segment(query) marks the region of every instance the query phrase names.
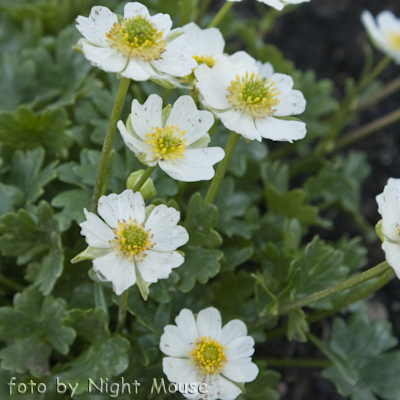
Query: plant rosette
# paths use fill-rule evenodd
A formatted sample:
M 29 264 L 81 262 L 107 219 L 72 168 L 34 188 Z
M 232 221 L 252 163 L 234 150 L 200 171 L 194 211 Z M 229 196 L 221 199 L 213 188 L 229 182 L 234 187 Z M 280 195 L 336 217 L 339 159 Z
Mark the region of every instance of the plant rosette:
M 383 193 L 379 194 L 376 198 L 378 205 L 378 210 L 382 218 L 377 225 L 377 231 L 382 241 L 382 248 L 385 253 L 386 259 L 388 263 L 395 271 L 398 277 L 400 278 L 400 179 L 389 178 L 388 182 L 384 189 Z
M 309 0 L 257 0 L 278 10 L 282 10 L 285 6 L 286 5 L 295 4 L 299 4 L 301 3 L 311 1 Z M 228 1 L 235 2 L 239 2 L 243 0 L 230 0 Z
M 258 368 L 251 360 L 254 350 L 254 340 L 251 336 L 247 336 L 247 327 L 241 320 L 232 320 L 222 328 L 220 312 L 212 306 L 199 312 L 196 318 L 189 309 L 183 309 L 175 319 L 176 325 L 167 325 L 160 340 L 160 350 L 168 356 L 163 359 L 163 370 L 170 382 L 174 382 L 185 397 L 190 398 L 213 400 L 214 399 L 234 399 L 243 391 L 243 383 L 253 381 L 258 375 Z M 185 390 L 191 383 L 198 387 L 202 384 L 206 384 L 207 390 L 206 395 L 197 392 L 192 394 Z
M 127 188 L 121 195 L 111 194 L 100 198 L 98 204 L 98 212 L 102 219 L 95 214 L 84 209 L 87 220 L 81 224 L 81 232 L 89 246 L 86 250 L 75 257 L 71 262 L 77 262 L 87 259 L 93 259 L 93 268 L 101 281 L 112 281 L 114 291 L 118 295 L 136 283 L 142 295 L 146 300 L 149 285 L 161 279 L 167 279 L 173 268 L 183 265 L 184 257 L 175 249 L 187 243 L 189 237 L 185 228 L 177 224 L 180 218 L 180 214 L 176 209 L 162 205 L 145 207 L 142 195 Z
M 218 117 L 226 128 L 239 134 L 248 140 L 259 140 L 266 138 L 278 141 L 292 141 L 304 138 L 306 131 L 306 124 L 290 116 L 302 113 L 305 109 L 306 102 L 302 93 L 297 90 L 293 90 L 293 80 L 289 75 L 275 73 L 268 77 L 268 73 L 272 72 L 271 68 L 256 61 L 250 56 L 244 52 L 239 52 L 230 57 L 221 57 L 212 69 L 205 64 L 200 65 L 194 72 L 197 80 L 196 87 L 199 91 L 202 98 L 202 103 Z
M 140 81 L 151 79 L 162 79 L 165 74 L 169 74 L 182 77 L 191 73 L 192 69 L 196 67 L 197 63 L 193 57 L 195 53 L 195 47 L 190 44 L 187 37 L 181 29 L 171 30 L 172 20 L 168 14 L 158 14 L 151 16 L 145 6 L 137 2 L 130 2 L 125 5 L 123 18 L 112 12 L 106 7 L 99 6 L 93 7 L 89 17 L 78 16 L 76 27 L 85 38 L 81 38 L 78 43 L 84 55 L 92 64 L 107 72 L 114 72 L 119 73 L 124 77 Z
M 207 132 L 214 123 L 214 118 L 211 112 L 198 110 L 193 99 L 189 96 L 180 96 L 172 107 L 168 105 L 163 111 L 161 96 L 151 94 L 142 106 L 136 99 L 132 103 L 131 113 L 125 125 L 120 120 L 117 125 L 125 143 L 143 163 L 151 167 L 159 165 L 161 169 L 174 179 L 181 181 L 191 182 L 211 179 L 215 174 L 213 165 L 223 159 L 225 154 L 223 149 L 219 147 L 206 148 L 211 138 Z
M 400 21 L 391 11 L 383 11 L 379 13 L 375 19 L 369 11 L 365 10 L 361 16 L 361 20 L 371 39 L 371 40 L 377 48 L 394 60 L 398 64 L 400 64 Z

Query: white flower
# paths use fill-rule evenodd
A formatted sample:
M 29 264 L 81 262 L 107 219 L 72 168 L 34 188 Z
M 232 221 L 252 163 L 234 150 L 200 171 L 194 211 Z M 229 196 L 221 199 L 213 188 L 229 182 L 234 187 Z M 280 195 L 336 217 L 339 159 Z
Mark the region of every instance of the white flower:
M 398 64 L 400 64 L 400 21 L 391 11 L 383 11 L 378 14 L 375 21 L 371 13 L 365 10 L 361 16 L 361 20 L 375 46 L 394 60 Z
M 180 96 L 172 107 L 167 107 L 162 111 L 162 99 L 157 95 L 150 95 L 142 106 L 136 99 L 132 103 L 131 113 L 125 126 L 122 121 L 118 121 L 118 128 L 126 144 L 136 155 L 141 161 L 150 166 L 159 165 L 168 175 L 177 180 L 190 182 L 211 179 L 214 175 L 213 165 L 223 159 L 225 154 L 222 148 L 217 147 L 205 148 L 211 139 L 207 132 L 214 122 L 213 113 L 198 110 L 191 96 Z
M 283 9 L 285 5 L 292 4 L 297 4 L 310 1 L 311 0 L 257 0 L 265 4 L 275 8 L 279 10 L 281 10 Z M 232 2 L 238 2 L 243 0 L 228 0 Z
M 148 216 L 142 195 L 138 192 L 134 193 L 129 188 L 120 195 L 112 194 L 100 198 L 98 204 L 98 212 L 103 220 L 93 213 L 84 210 L 87 220 L 81 224 L 81 234 L 85 236 L 92 254 L 98 255 L 93 261 L 93 267 L 100 280 L 112 282 L 115 293 L 119 295 L 131 286 L 142 281 L 147 285 L 168 277 L 172 269 L 180 266 L 184 261 L 184 257 L 178 252 L 174 250 L 188 242 L 189 237 L 186 229 L 176 224 L 180 218 L 180 213 L 176 210 L 163 205 L 156 206 Z
M 197 81 L 196 86 L 202 97 L 202 101 L 221 121 L 229 130 L 237 132 L 247 139 L 261 141 L 261 137 L 282 141 L 291 141 L 303 138 L 307 132 L 304 122 L 275 118 L 295 115 L 304 112 L 306 102 L 302 93 L 297 90 L 292 90 L 293 80 L 290 76 L 278 73 L 273 74 L 269 77 L 263 76 L 267 69 L 244 52 L 239 52 L 231 57 L 221 57 L 211 70 L 205 63 L 194 70 Z
M 176 29 L 171 31 L 172 23 L 170 16 L 166 14 L 158 14 L 151 16 L 145 6 L 137 2 L 126 3 L 124 10 L 124 17 L 121 22 L 117 16 L 106 7 L 98 6 L 92 8 L 89 18 L 78 16 L 77 21 L 77 28 L 85 38 L 79 41 L 84 55 L 92 64 L 108 72 L 119 72 L 122 76 L 139 81 L 143 81 L 153 78 L 158 79 L 166 73 L 178 76 L 187 76 L 197 64 L 193 57 L 195 48 L 189 44 L 185 35 L 182 30 Z
M 376 200 L 378 204 L 378 210 L 383 219 L 379 222 L 383 240 L 382 247 L 385 253 L 387 262 L 395 271 L 398 277 L 400 278 L 400 179 L 390 178 L 382 193 L 377 196 Z
M 175 320 L 177 325 L 167 325 L 161 338 L 160 345 L 161 351 L 167 355 L 163 360 L 163 370 L 170 382 L 177 383 L 177 387 L 186 398 L 211 400 L 218 399 L 234 399 L 242 392 L 234 382 L 241 383 L 254 381 L 258 374 L 258 368 L 251 360 L 254 350 L 254 340 L 251 336 L 247 336 L 247 327 L 241 320 L 232 320 L 221 329 L 221 315 L 217 309 L 211 307 L 199 312 L 196 319 L 191 310 L 183 309 Z M 195 384 L 196 388 L 202 391 L 207 390 L 206 395 L 198 392 L 192 393 L 188 390 L 190 384 Z

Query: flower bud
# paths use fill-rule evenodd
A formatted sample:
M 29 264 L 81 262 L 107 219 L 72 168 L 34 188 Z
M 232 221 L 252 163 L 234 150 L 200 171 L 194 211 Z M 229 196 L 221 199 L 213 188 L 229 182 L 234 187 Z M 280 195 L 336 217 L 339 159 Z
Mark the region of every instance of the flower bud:
M 156 191 L 155 187 L 151 178 L 148 178 L 139 191 L 142 195 L 145 201 L 155 196 L 157 192 Z M 127 179 L 126 184 L 126 188 L 129 189 L 133 189 L 136 184 L 142 176 L 145 171 L 141 169 L 130 174 L 130 175 Z

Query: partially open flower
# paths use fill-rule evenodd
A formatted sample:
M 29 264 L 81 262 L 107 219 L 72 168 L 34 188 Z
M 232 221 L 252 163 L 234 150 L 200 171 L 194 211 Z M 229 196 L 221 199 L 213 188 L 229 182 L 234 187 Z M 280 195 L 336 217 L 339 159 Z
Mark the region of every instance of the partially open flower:
M 400 278 L 400 179 L 390 178 L 382 193 L 377 196 L 376 200 L 378 204 L 378 210 L 382 218 L 378 225 L 378 229 L 381 233 L 382 245 L 382 249 L 384 250 L 388 264 L 394 269 L 398 277 Z
M 400 21 L 391 11 L 383 11 L 378 14 L 375 21 L 370 12 L 365 10 L 361 16 L 361 20 L 372 41 L 377 48 L 390 57 L 398 64 L 400 64 Z
M 163 370 L 170 382 L 177 383 L 177 387 L 185 397 L 195 399 L 234 399 L 242 393 L 237 384 L 252 381 L 258 376 L 258 368 L 251 360 L 254 350 L 254 340 L 251 336 L 247 336 L 247 327 L 241 320 L 232 320 L 222 328 L 220 312 L 216 309 L 211 307 L 199 312 L 196 319 L 191 310 L 183 309 L 175 319 L 176 325 L 166 325 L 160 341 L 160 350 L 168 356 L 163 359 Z M 188 389 L 191 385 L 200 388 L 204 387 L 208 393 L 204 394 L 195 391 L 191 394 Z
M 179 29 L 171 30 L 172 21 L 169 15 L 162 13 L 151 16 L 145 6 L 137 2 L 126 3 L 124 10 L 124 18 L 120 18 L 106 7 L 98 6 L 92 8 L 89 18 L 81 16 L 77 18 L 77 28 L 86 39 L 80 39 L 79 43 L 85 56 L 92 64 L 108 72 L 119 72 L 122 76 L 139 81 L 144 81 L 152 78 L 159 79 L 165 74 L 180 76 L 187 76 L 197 64 L 193 57 L 195 48 L 188 42 L 183 31 Z
M 134 193 L 129 189 L 119 195 L 113 194 L 101 197 L 98 203 L 98 212 L 103 220 L 93 213 L 84 210 L 87 220 L 80 225 L 82 229 L 81 234 L 85 236 L 90 250 L 85 251 L 85 255 L 91 254 L 93 261 L 93 267 L 99 278 L 104 281 L 112 281 L 115 293 L 118 295 L 136 283 L 143 294 L 151 283 L 168 277 L 172 269 L 178 267 L 184 262 L 184 258 L 176 249 L 186 243 L 189 237 L 186 229 L 176 224 L 180 218 L 180 213 L 175 209 L 162 205 L 146 210 L 142 195 L 138 192 Z M 85 258 L 76 256 L 75 263 Z
M 212 69 L 203 64 L 195 69 L 195 74 L 197 81 L 196 86 L 202 97 L 202 103 L 216 115 L 229 130 L 234 131 L 248 139 L 261 141 L 261 137 L 282 141 L 291 141 L 303 138 L 306 133 L 306 128 L 303 122 L 291 119 L 281 119 L 304 112 L 306 102 L 302 93 L 297 90 L 292 90 L 293 84 L 293 79 L 287 75 L 276 73 L 268 77 L 263 75 L 267 68 L 258 63 L 251 57 L 240 52 L 233 56 L 220 58 Z
M 211 112 L 198 110 L 191 96 L 180 96 L 172 107 L 167 107 L 162 111 L 162 99 L 157 95 L 151 95 L 142 106 L 137 100 L 133 100 L 131 113 L 125 126 L 122 121 L 118 121 L 118 127 L 125 143 L 136 155 L 142 162 L 150 166 L 159 165 L 168 175 L 177 180 L 190 182 L 211 179 L 214 175 L 213 165 L 224 158 L 224 150 L 218 147 L 206 148 L 211 138 L 207 132 L 214 123 L 214 118 Z

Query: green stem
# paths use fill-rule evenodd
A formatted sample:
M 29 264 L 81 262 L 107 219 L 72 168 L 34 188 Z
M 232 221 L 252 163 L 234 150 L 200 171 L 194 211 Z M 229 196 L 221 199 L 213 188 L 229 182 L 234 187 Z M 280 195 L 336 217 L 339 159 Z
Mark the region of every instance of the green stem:
M 302 299 L 297 300 L 293 302 L 282 306 L 278 308 L 278 315 L 282 315 L 287 313 L 292 310 L 299 309 L 312 303 L 348 289 L 371 279 L 376 276 L 380 275 L 387 271 L 390 267 L 385 260 L 376 266 L 339 284 L 320 291 L 313 294 Z
M 117 333 L 121 333 L 124 328 L 126 320 L 127 305 L 128 299 L 129 289 L 127 289 L 120 295 L 119 300 L 118 319 L 118 323 L 116 331 Z
M 233 6 L 234 2 L 230 2 L 228 0 L 215 16 L 208 26 L 207 28 L 216 27 L 224 17 L 230 9 Z
M 212 0 L 204 0 L 202 4 L 200 9 L 196 18 L 196 24 L 200 24 L 199 23 L 202 17 L 207 11 Z
M 393 269 L 390 269 L 377 278 L 369 285 L 359 290 L 352 292 L 342 300 L 336 304 L 334 308 L 329 310 L 317 311 L 309 315 L 306 319 L 307 323 L 310 324 L 325 318 L 336 313 L 352 304 L 357 302 L 363 299 L 368 297 L 376 292 L 384 286 L 393 279 L 394 275 Z M 274 330 L 267 332 L 267 337 L 266 341 L 268 342 L 282 336 L 285 336 L 287 331 L 287 326 L 283 326 Z
M 368 108 L 394 93 L 400 89 L 400 77 L 398 77 L 386 85 L 380 90 L 376 93 L 357 106 L 354 111 L 356 113 Z
M 220 162 L 218 166 L 214 177 L 210 185 L 207 193 L 204 200 L 204 205 L 211 204 L 214 200 L 226 171 L 237 144 L 240 138 L 240 135 L 232 131 L 225 148 L 225 155 L 224 159 Z
M 118 121 L 119 121 L 123 105 L 129 87 L 130 79 L 122 77 L 120 83 L 112 111 L 110 120 L 103 145 L 95 182 L 93 191 L 91 211 L 95 213 L 97 212 L 97 204 L 100 197 L 104 179 L 107 173 L 107 167 L 112 146 L 116 131 Z
M 260 27 L 260 34 L 263 36 L 267 34 L 273 27 L 276 19 L 279 14 L 279 11 L 271 7 L 270 7 L 267 13 L 261 21 L 259 25 Z
M 360 93 L 369 86 L 376 77 L 380 75 L 383 70 L 390 64 L 391 60 L 390 56 L 385 56 L 377 65 L 360 83 L 358 87 L 355 92 L 355 95 L 358 95 Z
M 156 167 L 157 166 L 151 167 L 148 166 L 147 168 L 141 177 L 132 189 L 134 193 L 135 192 L 139 191 L 150 176 Z
M 400 108 L 370 123 L 358 128 L 351 132 L 345 135 L 336 142 L 336 144 L 332 150 L 337 150 L 365 137 L 388 126 L 393 124 L 400 120 Z
M 24 290 L 24 286 L 21 285 L 6 277 L 1 274 L 0 275 L 0 282 L 13 289 L 17 291 L 22 291 Z
M 327 368 L 333 365 L 332 361 L 327 360 L 323 360 L 301 359 L 285 359 L 267 358 L 263 360 L 265 360 L 268 367 L 289 367 L 322 368 Z

